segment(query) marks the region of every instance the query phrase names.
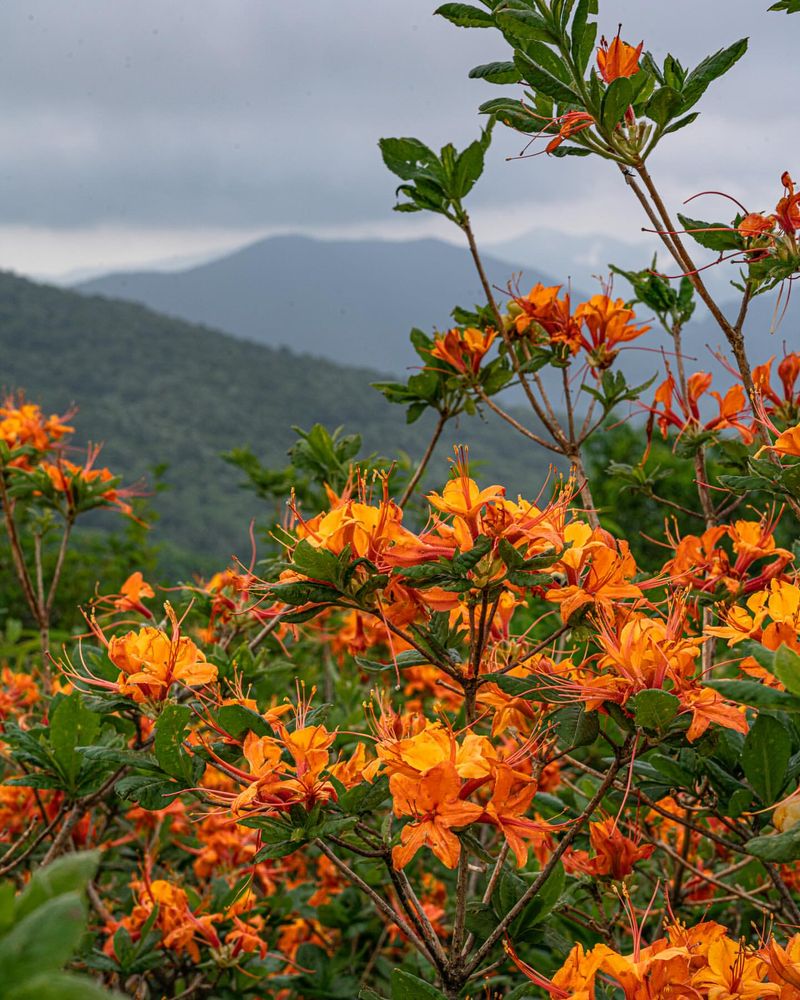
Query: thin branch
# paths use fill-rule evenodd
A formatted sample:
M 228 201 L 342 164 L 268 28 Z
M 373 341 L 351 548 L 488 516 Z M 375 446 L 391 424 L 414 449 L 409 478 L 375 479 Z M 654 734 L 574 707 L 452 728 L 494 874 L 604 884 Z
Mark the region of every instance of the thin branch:
M 402 496 L 398 502 L 398 507 L 403 508 L 412 495 L 430 460 L 441 435 L 442 431 L 450 416 L 447 411 L 441 412 L 429 444 L 416 469 L 405 489 Z

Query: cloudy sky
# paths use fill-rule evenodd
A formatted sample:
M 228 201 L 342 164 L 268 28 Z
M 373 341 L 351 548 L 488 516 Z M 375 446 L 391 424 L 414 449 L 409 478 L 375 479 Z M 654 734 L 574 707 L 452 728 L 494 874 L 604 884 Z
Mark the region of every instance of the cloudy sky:
M 505 44 L 495 32 L 460 30 L 433 16 L 434 0 L 292 0 L 15 0 L 0 7 L 0 267 L 52 277 L 87 268 L 108 268 L 205 255 L 271 233 L 297 231 L 328 237 L 447 235 L 430 219 L 392 214 L 393 182 L 381 164 L 375 143 L 383 135 L 416 135 L 432 144 L 471 140 L 480 126 L 476 106 L 502 89 L 466 79 L 470 66 L 506 56 Z M 769 0 L 601 0 L 601 28 L 610 36 L 621 21 L 629 41 L 643 40 L 658 57 L 670 51 L 690 63 L 745 34 L 753 39 L 746 60 L 705 96 L 701 121 L 666 144 L 651 165 L 673 205 L 701 189 L 725 189 L 755 209 L 774 205 L 783 169 L 800 172 L 800 140 L 796 120 L 798 17 L 765 13 Z M 473 215 L 485 245 L 500 244 L 538 227 L 586 238 L 612 230 L 625 241 L 641 240 L 640 221 L 615 170 L 595 161 L 536 159 L 506 162 L 521 147 L 520 137 L 507 133 L 493 146 L 487 178 L 473 196 Z

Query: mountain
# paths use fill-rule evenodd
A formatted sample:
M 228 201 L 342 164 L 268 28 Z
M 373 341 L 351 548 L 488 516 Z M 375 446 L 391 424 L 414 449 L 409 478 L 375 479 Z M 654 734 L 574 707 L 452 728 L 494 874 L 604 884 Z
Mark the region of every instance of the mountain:
M 248 444 L 263 462 L 282 468 L 294 438 L 292 424 L 308 429 L 316 422 L 363 433 L 365 451 L 393 457 L 403 450 L 416 460 L 426 447 L 432 429 L 429 420 L 406 426 L 403 412 L 368 386 L 379 374 L 237 339 L 213 330 L 161 315 L 141 306 L 67 291 L 0 272 L 0 385 L 5 391 L 22 388 L 49 412 L 61 412 L 74 403 L 80 408 L 75 420 L 78 441 L 105 441 L 102 461 L 131 483 L 158 463 L 167 463 L 166 490 L 151 499 L 161 518 L 153 528 L 156 540 L 168 541 L 188 553 L 187 567 L 227 561 L 234 552 L 246 559 L 249 555 L 248 527 L 250 519 L 264 513 L 261 501 L 238 486 L 242 475 L 222 461 L 219 453 Z M 426 481 L 439 486 L 448 474 L 446 459 L 454 442 L 470 444 L 473 461 L 485 463 L 479 477 L 536 496 L 547 473 L 549 458 L 533 446 L 528 448 L 508 426 L 473 417 L 447 429 Z
M 378 241 L 323 241 L 301 236 L 277 236 L 256 242 L 222 258 L 175 273 L 136 272 L 112 274 L 76 285 L 79 291 L 138 302 L 167 315 L 210 326 L 242 338 L 273 347 L 285 347 L 343 363 L 399 373 L 418 360 L 408 344 L 408 333 L 415 325 L 426 330 L 451 326 L 450 311 L 457 305 L 468 307 L 485 300 L 468 250 L 433 239 L 400 242 Z M 514 268 L 489 255 L 484 262 L 490 282 L 504 289 Z M 553 280 L 528 272 L 525 281 Z
M 433 239 L 398 242 L 374 241 L 322 241 L 300 236 L 282 236 L 265 239 L 209 263 L 172 273 L 144 272 L 110 274 L 76 286 L 79 291 L 138 302 L 163 313 L 217 328 L 235 336 L 274 347 L 283 346 L 336 362 L 399 373 L 417 361 L 407 342 L 412 326 L 446 328 L 454 304 L 469 306 L 484 299 L 468 251 Z M 538 229 L 483 257 L 491 283 L 504 289 L 512 276 L 521 272 L 520 287 L 524 293 L 536 282 L 563 283 L 573 274 L 573 299 L 578 299 L 597 290 L 590 278 L 592 269 L 603 273 L 606 262 L 613 259 L 633 269 L 647 266 L 647 253 L 631 245 L 599 239 L 593 242 Z M 753 346 L 751 355 L 759 360 L 781 351 L 782 340 L 793 341 L 800 316 L 800 303 L 794 298 L 776 336 L 771 336 L 776 294 L 760 296 L 753 302 L 745 330 Z M 691 368 L 713 371 L 717 383 L 727 385 L 731 379 L 710 353 L 724 342 L 722 332 L 701 304 L 683 339 Z M 620 364 L 631 384 L 640 384 L 663 370 L 662 349 L 669 353 L 672 344 L 663 332 L 656 329 L 621 353 Z M 546 261 L 548 271 L 562 276 L 557 279 L 509 260 Z M 546 383 L 557 399 L 561 387 L 558 373 L 546 372 Z M 735 276 L 731 267 L 713 269 L 714 281 Z M 631 293 L 626 281 L 618 277 L 614 292 L 624 297 Z M 729 299 L 733 291 L 723 283 L 721 293 Z M 728 303 L 727 314 L 735 316 L 735 304 Z

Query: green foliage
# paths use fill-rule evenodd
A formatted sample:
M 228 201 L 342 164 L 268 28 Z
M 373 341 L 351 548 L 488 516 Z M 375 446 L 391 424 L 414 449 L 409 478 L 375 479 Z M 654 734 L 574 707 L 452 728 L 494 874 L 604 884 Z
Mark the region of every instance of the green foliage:
M 379 144 L 384 162 L 390 171 L 404 182 L 397 189 L 397 193 L 407 199 L 395 205 L 395 210 L 404 212 L 431 211 L 443 215 L 460 226 L 466 223 L 466 215 L 462 202 L 483 172 L 485 155 L 491 141 L 492 122 L 478 139 L 459 153 L 452 144 L 445 145 L 438 154 L 415 138 L 382 138 Z M 449 6 L 467 9 L 465 5 L 457 4 Z
M 35 873 L 25 890 L 14 898 L 12 882 L 0 883 L 0 978 L 4 1000 L 110 1000 L 120 995 L 110 993 L 88 978 L 61 971 L 68 964 L 79 947 L 86 928 L 85 886 L 97 870 L 98 857 L 97 853 L 81 853 L 60 859 Z

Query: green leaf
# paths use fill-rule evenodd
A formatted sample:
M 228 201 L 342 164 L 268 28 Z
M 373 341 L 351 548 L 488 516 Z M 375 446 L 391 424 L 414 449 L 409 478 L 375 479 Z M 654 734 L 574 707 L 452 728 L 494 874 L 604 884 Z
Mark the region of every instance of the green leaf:
M 388 1000 L 368 987 L 362 987 L 358 995 L 358 1000 Z
M 699 100 L 713 81 L 726 73 L 745 53 L 748 47 L 748 38 L 743 38 L 726 48 L 719 51 L 703 60 L 687 77 L 683 90 L 683 110 L 688 110 Z
M 468 145 L 456 158 L 450 187 L 448 193 L 452 199 L 457 200 L 464 198 L 471 190 L 483 172 L 484 166 L 485 153 L 491 140 L 491 127 L 494 123 L 490 121 L 490 128 L 486 130 L 481 138 Z
M 445 995 L 430 984 L 396 967 L 392 972 L 391 978 L 392 994 L 392 1000 L 446 1000 Z
M 438 8 L 434 13 L 443 17 L 455 25 L 461 27 L 486 28 L 495 27 L 494 17 L 490 12 L 464 3 L 446 3 Z
M 682 95 L 673 88 L 666 86 L 656 90 L 651 97 L 646 107 L 646 115 L 663 128 L 682 110 L 683 102 Z
M 515 939 L 519 936 L 525 936 L 548 916 L 559 902 L 565 886 L 565 873 L 563 865 L 559 862 L 548 877 L 537 894 L 525 907 L 513 926 L 512 935 Z
M 769 7 L 769 11 L 782 12 L 786 12 L 787 14 L 800 13 L 800 0 L 780 0 Z
M 36 969 L 37 974 L 12 991 L 3 993 L 4 1000 L 123 1000 L 122 995 L 116 992 L 108 991 L 96 982 L 82 976 L 78 976 L 67 973 L 53 973 L 39 974 Z
M 664 134 L 674 133 L 691 124 L 699 117 L 699 113 L 691 113 L 674 122 L 664 129 Z
M 495 84 L 512 84 L 521 82 L 521 78 L 514 62 L 506 61 L 498 61 L 474 67 L 469 73 L 469 79 L 482 79 Z
M 622 120 L 633 99 L 633 89 L 630 79 L 621 77 L 612 82 L 607 88 L 603 97 L 601 105 L 601 123 L 609 131 L 613 131 Z
M 627 707 L 633 712 L 636 723 L 643 728 L 661 733 L 665 732 L 677 714 L 680 706 L 680 701 L 674 694 L 658 689 L 650 689 L 639 693 L 629 700 Z
M 61 699 L 53 712 L 49 729 L 49 738 L 55 759 L 70 789 L 74 789 L 82 762 L 82 756 L 75 751 L 77 747 L 92 744 L 98 735 L 101 723 L 101 717 L 87 709 L 81 699 L 80 693 L 76 691 L 69 696 Z
M 578 101 L 578 96 L 572 89 L 537 64 L 521 51 L 517 50 L 515 54 L 515 64 L 523 79 L 537 92 L 551 98 L 559 104 L 566 104 L 575 105 Z
M 800 655 L 782 644 L 775 653 L 773 663 L 769 669 L 791 694 L 800 696 Z
M 181 786 L 176 782 L 157 775 L 130 775 L 120 779 L 116 784 L 115 791 L 120 798 L 136 802 L 146 810 L 158 810 L 166 808 L 174 801 L 175 795 L 181 791 Z
M 692 219 L 678 212 L 678 217 L 686 232 L 700 245 L 711 250 L 722 252 L 741 248 L 742 240 L 738 233 L 731 226 L 724 223 L 713 223 Z
M 341 573 L 341 567 L 337 556 L 328 550 L 311 545 L 307 540 L 303 539 L 295 546 L 292 555 L 292 564 L 299 574 L 320 582 L 338 584 Z
M 251 731 L 259 737 L 270 734 L 270 728 L 261 715 L 241 704 L 224 705 L 216 711 L 216 719 L 219 725 L 230 735 L 236 739 L 241 738 L 247 731 Z
M 784 784 L 786 771 L 791 754 L 791 738 L 789 733 L 781 723 L 769 715 L 760 714 L 745 739 L 742 754 L 742 766 L 746 777 L 766 806 L 775 802 Z
M 587 712 L 582 704 L 570 704 L 554 713 L 551 718 L 557 729 L 557 741 L 559 748 L 588 746 L 594 743 L 599 734 L 599 720 L 597 711 Z
M 597 24 L 589 20 L 590 16 L 596 16 L 598 12 L 598 0 L 580 0 L 573 19 L 571 33 L 571 51 L 580 72 L 584 73 L 591 57 L 597 34 Z
M 745 849 L 754 856 L 764 861 L 784 864 L 800 860 L 800 824 L 783 833 L 753 838 L 745 843 Z
M 15 920 L 20 920 L 40 907 L 49 900 L 68 893 L 81 892 L 94 876 L 98 866 L 100 855 L 98 851 L 87 851 L 66 855 L 35 871 L 26 887 L 16 899 L 14 907 Z
M 60 969 L 69 959 L 77 947 L 84 932 L 86 907 L 78 892 L 68 892 L 51 899 L 39 906 L 20 921 L 0 940 L 0 981 L 3 985 L 3 993 L 31 978 L 32 973 L 39 974 Z
M 421 170 L 428 170 L 432 167 L 438 167 L 438 159 L 433 151 L 416 138 L 404 137 L 406 138 L 383 138 L 379 140 L 379 146 L 385 164 L 390 171 L 404 180 L 413 180 L 418 176 Z
M 159 764 L 166 773 L 188 784 L 194 780 L 194 759 L 183 747 L 183 742 L 188 735 L 191 710 L 187 705 L 169 703 L 163 709 L 157 720 L 154 744 L 154 751 Z
M 761 709 L 781 711 L 791 713 L 800 713 L 800 697 L 795 695 L 772 688 L 753 680 L 715 680 L 706 682 L 705 685 L 719 692 L 725 698 L 738 703 Z

